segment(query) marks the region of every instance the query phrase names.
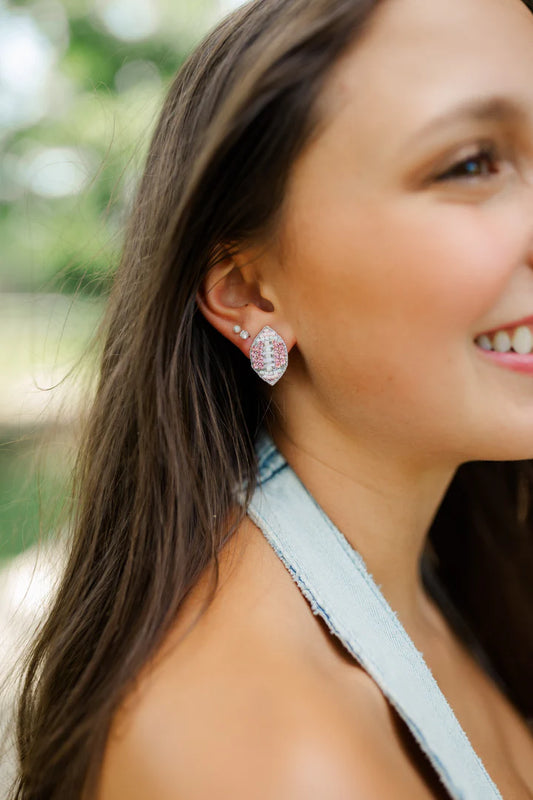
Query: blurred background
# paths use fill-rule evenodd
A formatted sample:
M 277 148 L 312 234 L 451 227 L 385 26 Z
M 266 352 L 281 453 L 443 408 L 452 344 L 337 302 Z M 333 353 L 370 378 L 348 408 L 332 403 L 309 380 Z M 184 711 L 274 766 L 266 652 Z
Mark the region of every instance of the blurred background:
M 72 441 L 80 399 L 86 396 L 91 356 L 83 354 L 98 324 L 121 247 L 122 228 L 165 89 L 187 53 L 217 19 L 241 3 L 237 0 L 40 0 L 31 2 L 0 2 L 0 567 L 54 527 L 54 509 L 59 510 L 72 455 Z
M 76 446 L 76 433 L 81 401 L 87 401 L 97 359 L 88 347 L 100 321 L 121 248 L 123 227 L 162 100 L 169 82 L 192 47 L 219 18 L 240 4 L 241 0 L 38 0 L 31 2 L 0 1 L 0 621 L 0 691 L 4 669 L 41 610 L 57 571 L 53 554 L 46 557 L 47 542 L 65 521 L 61 514 Z M 5 712 L 0 693 L 0 743 Z M 36 564 L 35 555 L 44 551 L 45 557 Z

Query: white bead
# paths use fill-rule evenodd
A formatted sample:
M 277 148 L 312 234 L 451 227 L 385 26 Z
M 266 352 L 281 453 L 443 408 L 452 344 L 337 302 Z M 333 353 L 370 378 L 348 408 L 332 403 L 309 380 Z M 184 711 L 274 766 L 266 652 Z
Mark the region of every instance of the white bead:
M 243 329 L 240 333 L 240 337 L 243 339 L 245 339 L 249 338 L 250 335 L 248 331 L 244 330 Z
M 241 332 L 241 327 L 239 325 L 235 325 L 233 328 L 234 333 L 238 334 L 239 333 Z

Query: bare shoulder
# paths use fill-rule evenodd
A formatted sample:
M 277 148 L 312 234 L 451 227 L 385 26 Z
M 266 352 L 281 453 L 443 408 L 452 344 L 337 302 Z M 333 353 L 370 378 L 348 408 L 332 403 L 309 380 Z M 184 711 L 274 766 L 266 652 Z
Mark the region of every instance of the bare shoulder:
M 378 688 L 365 672 L 335 651 L 330 633 L 324 631 L 279 561 L 258 539 L 246 557 L 234 559 L 231 570 L 222 569 L 222 589 L 207 612 L 184 640 L 174 647 L 171 640 L 163 656 L 145 670 L 113 722 L 105 751 L 98 800 L 230 800 L 321 800 L 331 796 L 338 800 L 376 800 L 389 796 L 393 780 L 396 799 L 424 800 L 428 797 L 396 738 L 388 704 Z
M 116 719 L 110 735 L 104 761 L 99 800 L 214 800 L 325 800 L 379 800 L 389 796 L 393 785 L 396 800 L 427 800 L 430 796 L 393 737 L 386 701 L 370 678 L 361 670 L 360 679 L 354 681 L 345 705 L 308 670 L 272 662 L 257 651 L 229 661 L 226 654 L 210 654 L 209 661 L 193 661 L 177 676 L 159 676 L 142 686 Z
M 388 795 L 393 764 L 375 697 L 361 685 L 350 701 L 358 714 L 357 725 L 348 730 L 341 711 L 331 707 L 327 697 L 305 676 L 275 674 L 238 663 L 231 679 L 225 678 L 207 683 L 193 679 L 180 686 L 159 684 L 143 690 L 145 695 L 131 702 L 112 728 L 105 757 L 99 800 L 189 800 L 210 800 L 214 798 L 238 800 L 310 800 L 334 797 L 338 800 L 377 800 Z M 415 798 L 411 787 L 403 795 L 397 783 L 397 798 Z

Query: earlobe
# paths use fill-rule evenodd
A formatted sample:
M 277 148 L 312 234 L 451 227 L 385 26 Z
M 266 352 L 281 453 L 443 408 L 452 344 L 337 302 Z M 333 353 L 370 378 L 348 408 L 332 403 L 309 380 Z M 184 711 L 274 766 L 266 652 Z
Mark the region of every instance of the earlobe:
M 198 306 L 203 315 L 217 331 L 235 344 L 250 361 L 252 368 L 264 380 L 271 385 L 277 382 L 287 368 L 288 352 L 295 342 L 292 330 L 286 321 L 279 318 L 275 305 L 261 293 L 261 289 L 250 262 L 240 269 L 235 263 L 233 259 L 227 258 L 214 265 L 204 280 L 196 296 Z

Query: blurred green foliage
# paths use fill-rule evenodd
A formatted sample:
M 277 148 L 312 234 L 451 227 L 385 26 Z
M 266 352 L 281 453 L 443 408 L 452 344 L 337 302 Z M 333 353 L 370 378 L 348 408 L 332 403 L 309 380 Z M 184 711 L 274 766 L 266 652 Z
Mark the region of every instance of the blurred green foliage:
M 0 122 L 0 291 L 83 291 L 93 293 L 105 292 L 120 249 L 121 228 L 166 86 L 216 10 L 214 2 L 207 0 L 156 4 L 161 23 L 149 37 L 134 41 L 123 41 L 106 28 L 100 12 L 113 4 L 69 0 L 61 4 L 45 0 L 7 4 L 0 22 L 30 17 L 38 33 L 51 48 L 50 93 L 49 111 L 32 124 L 4 126 Z M 85 180 L 81 191 L 56 197 L 34 189 L 36 156 L 47 148 L 69 148 L 80 158 Z M 0 107 L 2 89 L 0 71 Z
M 31 436 L 25 439 L 16 438 L 4 441 L 0 447 L 0 501 L 2 533 L 0 537 L 0 563 L 34 543 L 41 533 L 43 540 L 65 519 L 67 492 L 66 488 L 69 475 L 65 465 L 66 444 L 54 443 L 53 447 L 45 446 L 39 437 Z
M 46 413 L 49 392 L 34 390 L 44 374 L 45 389 L 63 378 L 78 360 L 97 325 L 121 250 L 123 228 L 166 88 L 190 49 L 233 0 L 33 0 L 29 2 L 0 0 L 0 365 L 4 394 L 0 396 L 0 559 L 10 556 L 34 542 L 38 535 L 54 527 L 54 509 L 62 507 L 68 476 L 67 445 L 57 436 L 71 425 L 72 415 L 59 419 Z M 38 456 L 49 432 L 53 438 L 44 458 Z M 65 397 L 74 407 L 76 391 Z

